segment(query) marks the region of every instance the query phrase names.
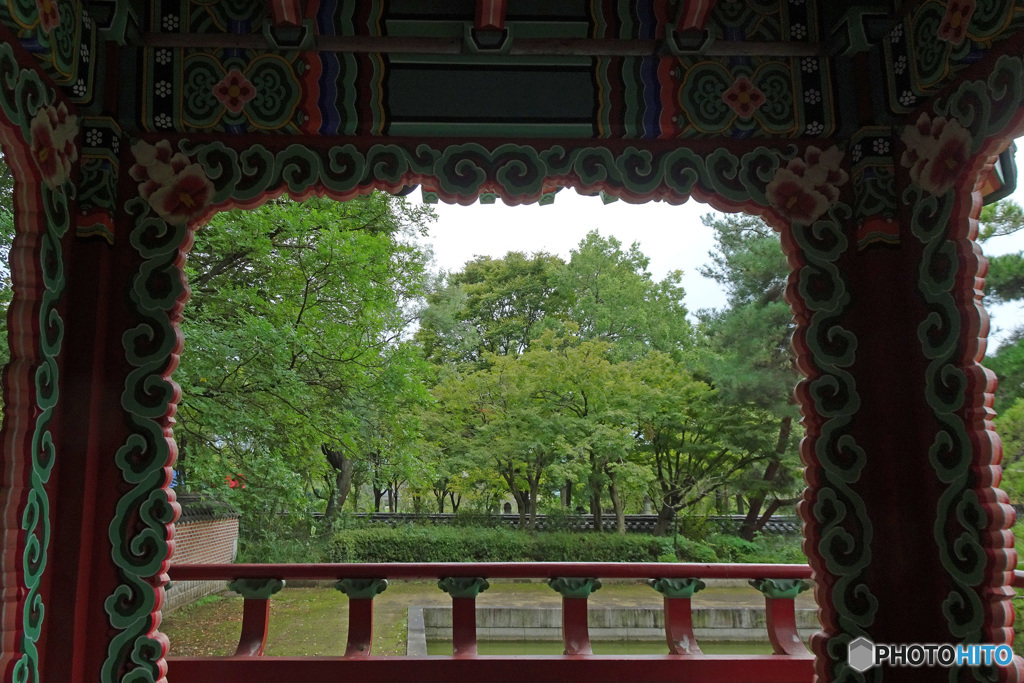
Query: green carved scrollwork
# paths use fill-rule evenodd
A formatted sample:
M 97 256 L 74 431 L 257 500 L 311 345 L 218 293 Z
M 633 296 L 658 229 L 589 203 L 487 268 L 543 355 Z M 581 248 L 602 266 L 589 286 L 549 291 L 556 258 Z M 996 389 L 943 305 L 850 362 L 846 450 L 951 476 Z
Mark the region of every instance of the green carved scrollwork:
M 237 593 L 246 599 L 268 599 L 283 589 L 287 585 L 284 580 L 272 578 L 244 578 L 242 579 L 235 579 L 227 584 L 227 589 Z
M 57 308 L 67 286 L 61 242 L 71 223 L 70 202 L 75 196 L 74 184 L 67 182 L 54 189 L 43 183 L 40 188 L 45 227 L 39 239 L 39 270 L 41 283 L 38 306 L 38 328 L 39 332 L 38 365 L 34 373 L 36 413 L 30 444 L 27 488 L 21 520 L 24 545 L 21 558 L 21 575 L 18 580 L 24 593 L 18 605 L 21 634 L 19 646 L 21 655 L 13 664 L 12 680 L 34 683 L 41 680 L 38 644 L 42 636 L 46 609 L 42 595 L 42 587 L 47 570 L 51 536 L 49 492 L 46 487 L 58 456 L 50 427 L 59 399 L 59 358 L 64 340 L 64 322 Z M 38 110 L 53 103 L 57 94 L 46 85 L 34 70 L 20 68 L 10 44 L 0 44 L 0 106 L 6 119 L 20 127 L 24 140 L 31 141 L 30 123 Z
M 910 185 L 904 192 L 903 201 L 913 207 L 910 230 L 923 246 L 917 288 L 928 310 L 917 331 L 922 351 L 928 362 L 925 397 L 938 427 L 928 455 L 935 476 L 945 487 L 939 498 L 933 532 L 942 565 L 953 585 L 941 606 L 951 636 L 963 642 L 987 642 L 991 606 L 984 605 L 992 590 L 987 576 L 992 565 L 1003 567 L 1014 553 L 998 541 L 1006 531 L 994 524 L 989 505 L 980 498 L 976 469 L 991 462 L 990 439 L 978 438 L 974 431 L 984 428 L 973 400 L 969 400 L 974 360 L 964 349 L 963 334 L 978 325 L 975 305 L 958 303 L 958 292 L 973 287 L 975 273 L 962 268 L 974 262 L 970 257 L 974 246 L 962 236 L 962 222 L 967 220 L 957 186 L 939 188 Z M 1024 103 L 1024 58 L 1005 56 L 998 60 L 986 80 L 964 82 L 949 98 L 935 102 L 933 114 L 960 123 L 970 134 L 970 153 L 976 154 L 989 139 L 1004 133 L 1014 114 Z M 950 680 L 961 675 L 958 669 L 952 670 Z
M 750 579 L 748 583 L 768 598 L 775 599 L 794 599 L 800 593 L 810 588 L 811 584 L 807 581 L 800 579 L 772 579 Z
M 438 587 L 448 594 L 453 598 L 475 598 L 482 592 L 488 589 L 490 585 L 486 579 L 481 577 L 445 577 L 438 580 Z
M 387 579 L 362 579 L 346 578 L 338 581 L 335 585 L 335 589 L 345 594 L 351 599 L 372 599 L 377 595 L 384 592 L 388 585 Z
M 599 579 L 595 578 L 567 577 L 550 578 L 547 585 L 557 592 L 564 598 L 587 598 L 595 591 L 601 588 L 602 585 Z
M 646 583 L 667 598 L 682 598 L 687 599 L 692 598 L 694 594 L 707 587 L 703 580 L 696 578 L 662 578 L 658 579 L 648 579 Z

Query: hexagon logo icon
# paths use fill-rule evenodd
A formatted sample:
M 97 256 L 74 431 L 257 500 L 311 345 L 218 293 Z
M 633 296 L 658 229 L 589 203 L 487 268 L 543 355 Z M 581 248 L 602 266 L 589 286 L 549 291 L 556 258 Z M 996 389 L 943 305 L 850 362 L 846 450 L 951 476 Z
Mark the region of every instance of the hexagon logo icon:
M 848 644 L 848 663 L 856 672 L 863 672 L 875 665 L 875 657 L 874 644 L 870 641 L 863 637 L 859 637 Z

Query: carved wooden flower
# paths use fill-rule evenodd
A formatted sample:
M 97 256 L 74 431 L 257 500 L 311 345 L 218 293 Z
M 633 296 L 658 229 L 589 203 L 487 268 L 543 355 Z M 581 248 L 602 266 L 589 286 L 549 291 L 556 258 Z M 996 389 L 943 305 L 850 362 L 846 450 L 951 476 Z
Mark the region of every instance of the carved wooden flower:
M 39 13 L 40 21 L 40 26 L 43 31 L 48 33 L 60 24 L 60 14 L 56 0 L 34 0 Z
M 839 198 L 839 187 L 847 181 L 849 175 L 839 166 L 844 153 L 834 146 L 824 151 L 812 146 L 805 150 L 803 157 L 797 157 L 789 161 L 786 166 L 778 169 L 765 189 L 770 203 L 782 216 L 795 223 L 807 224 L 816 220 L 828 210 Z
M 742 118 L 749 118 L 765 101 L 765 95 L 745 76 L 740 76 L 729 89 L 723 93 L 722 99 Z
M 957 120 L 940 117 L 931 118 L 927 113 L 922 113 L 914 126 L 908 126 L 901 137 L 906 147 L 900 161 L 901 165 L 910 169 L 910 180 L 932 195 L 942 195 L 953 186 L 970 158 L 972 141 L 969 133 Z
M 945 13 L 937 32 L 938 38 L 956 45 L 964 40 L 969 22 L 975 10 L 975 0 L 950 0 L 946 7 Z
M 75 140 L 78 132 L 77 117 L 69 114 L 65 104 L 61 103 L 58 107 L 51 106 L 39 109 L 30 124 L 32 156 L 41 172 L 43 181 L 52 189 L 56 189 L 68 179 L 71 171 L 71 164 L 78 159 L 78 152 Z
M 256 91 L 251 82 L 236 68 L 231 70 L 221 81 L 214 86 L 213 91 L 214 96 L 231 112 L 236 114 L 240 112 L 246 103 L 255 97 Z
M 139 193 L 162 219 L 171 224 L 182 225 L 204 214 L 212 199 L 213 186 L 201 164 L 191 163 L 186 155 L 180 152 L 176 154 L 168 141 L 160 141 L 154 146 L 140 140 L 131 148 L 137 162 L 129 171 L 132 178 L 139 182 Z

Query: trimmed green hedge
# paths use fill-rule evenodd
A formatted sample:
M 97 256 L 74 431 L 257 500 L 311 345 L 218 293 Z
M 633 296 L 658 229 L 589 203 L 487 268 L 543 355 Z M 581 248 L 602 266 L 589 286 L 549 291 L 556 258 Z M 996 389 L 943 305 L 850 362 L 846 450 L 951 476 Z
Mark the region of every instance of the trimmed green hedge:
M 522 562 L 540 561 L 561 562 L 583 561 L 596 562 L 654 562 L 675 556 L 672 539 L 641 535 L 591 534 L 548 532 L 529 534 L 513 530 L 497 529 L 435 527 L 419 527 L 389 528 L 382 527 L 340 531 L 335 535 L 330 558 L 335 562 Z M 682 558 L 686 561 L 708 561 L 703 558 Z

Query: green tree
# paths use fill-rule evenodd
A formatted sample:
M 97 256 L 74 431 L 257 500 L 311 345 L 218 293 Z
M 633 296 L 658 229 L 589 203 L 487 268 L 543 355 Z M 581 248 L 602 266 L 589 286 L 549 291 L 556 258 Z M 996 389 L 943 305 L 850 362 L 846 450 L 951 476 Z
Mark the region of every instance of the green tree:
M 739 533 L 749 541 L 780 507 L 794 503 L 799 491 L 797 440 L 793 436 L 793 422 L 797 413 L 793 393 L 797 378 L 790 342 L 793 331 L 792 316 L 784 297 L 789 269 L 777 235 L 758 218 L 736 215 L 718 216 L 710 214 L 703 217 L 703 223 L 715 230 L 717 250 L 711 253 L 711 263 L 700 272 L 725 287 L 729 303 L 723 310 L 702 313 L 703 348 L 702 364 L 710 380 L 728 404 L 746 407 L 762 416 L 761 434 L 753 443 L 760 443 L 762 466 L 746 470 L 736 483 L 747 499 L 746 516 Z
M 562 295 L 555 290 L 554 275 L 565 264 L 557 257 L 541 252 L 528 256 L 520 252 L 508 252 L 501 260 L 481 255 L 466 263 L 461 271 L 441 276 L 428 297 L 428 307 L 422 312 L 416 337 L 428 359 L 436 363 L 465 362 L 480 363 L 486 353 L 500 356 L 523 353 L 549 317 L 557 317 L 563 308 Z
M 614 344 L 620 357 L 636 358 L 651 350 L 679 354 L 692 343 L 692 333 L 683 303 L 685 293 L 681 285 L 682 271 L 672 271 L 663 281 L 655 282 L 648 270 L 649 258 L 642 253 L 637 243 L 624 250 L 621 242 L 613 237 L 603 237 L 596 231 L 591 231 L 572 252 L 569 263 L 560 269 L 557 279 L 559 292 L 568 303 L 567 317 L 578 326 L 580 336 L 585 339 L 600 339 Z
M 253 496 L 237 496 L 243 506 L 250 498 L 291 510 L 309 508 L 311 491 L 326 496 L 331 513 L 340 509 L 353 482 L 353 459 L 370 458 L 389 429 L 401 423 L 402 405 L 419 400 L 422 393 L 418 352 L 403 340 L 412 302 L 420 295 L 425 258 L 411 238 L 431 215 L 391 197 L 375 194 L 345 203 L 314 199 L 301 204 L 281 199 L 252 211 L 234 211 L 218 215 L 208 226 L 198 231 L 187 269 L 194 296 L 181 327 L 187 343 L 177 378 L 183 390 L 176 431 L 187 482 L 191 488 L 221 488 L 226 476 L 243 475 Z
M 762 424 L 765 417 L 764 411 L 723 401 L 719 392 L 706 383 L 694 378 L 683 366 L 666 354 L 652 353 L 636 363 L 633 373 L 638 382 L 635 389 L 637 454 L 644 458 L 654 472 L 651 496 L 658 506 L 657 534 L 667 534 L 678 512 L 689 510 L 735 481 L 740 474 L 769 457 L 770 450 Z

